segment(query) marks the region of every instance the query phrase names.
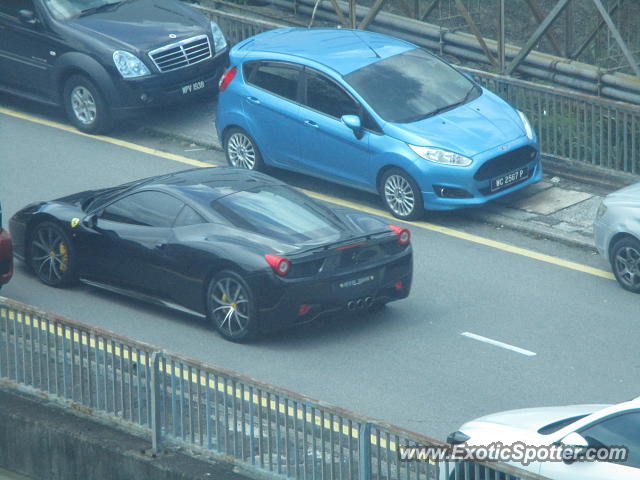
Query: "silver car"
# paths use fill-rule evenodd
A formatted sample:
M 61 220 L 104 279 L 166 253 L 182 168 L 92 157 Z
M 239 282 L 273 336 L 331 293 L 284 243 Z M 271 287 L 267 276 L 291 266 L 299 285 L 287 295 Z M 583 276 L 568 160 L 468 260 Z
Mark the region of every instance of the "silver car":
M 612 193 L 604 198 L 598 210 L 594 224 L 594 232 L 595 244 L 601 255 L 611 263 L 614 275 L 622 287 L 634 293 L 640 293 L 640 182 Z
M 579 405 L 512 410 L 488 415 L 466 423 L 457 431 L 449 435 L 448 443 L 459 444 L 469 451 L 477 450 L 479 446 L 493 446 L 501 451 L 500 459 L 512 465 L 553 480 L 640 480 L 640 397 L 633 400 L 613 405 Z M 473 474 L 467 476 L 463 467 L 451 479 L 478 480 Z M 518 460 L 516 453 L 524 451 L 536 454 Z M 511 460 L 501 453 L 512 453 Z M 559 455 L 553 456 L 554 449 Z

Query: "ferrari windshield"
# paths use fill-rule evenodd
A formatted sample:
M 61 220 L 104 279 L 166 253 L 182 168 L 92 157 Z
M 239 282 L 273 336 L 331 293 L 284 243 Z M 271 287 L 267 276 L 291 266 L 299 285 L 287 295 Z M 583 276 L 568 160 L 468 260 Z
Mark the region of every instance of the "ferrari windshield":
M 345 80 L 362 96 L 378 115 L 388 122 L 397 123 L 410 123 L 429 117 L 447 109 L 463 104 L 480 95 L 481 91 L 474 83 L 451 66 L 434 56 L 421 49 L 413 49 L 366 66 L 345 76 Z
M 59 20 L 63 20 L 117 8 L 121 4 L 127 0 L 44 0 L 45 5 L 54 17 Z

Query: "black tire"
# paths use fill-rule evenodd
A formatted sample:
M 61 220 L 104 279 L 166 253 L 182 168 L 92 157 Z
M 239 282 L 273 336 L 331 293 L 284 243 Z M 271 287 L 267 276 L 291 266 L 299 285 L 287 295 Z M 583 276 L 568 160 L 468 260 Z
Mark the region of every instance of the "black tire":
M 40 281 L 47 285 L 55 287 L 63 287 L 74 283 L 77 279 L 77 261 L 74 246 L 68 234 L 57 223 L 46 221 L 34 226 L 28 239 L 29 257 L 29 264 Z
M 619 284 L 625 289 L 634 293 L 640 293 L 640 241 L 631 237 L 625 237 L 615 243 L 611 251 L 611 263 L 613 272 Z
M 250 288 L 241 276 L 232 270 L 223 270 L 215 275 L 210 281 L 207 289 L 206 304 L 206 312 L 211 323 L 224 338 L 231 341 L 240 343 L 249 341 L 257 337 L 258 331 L 258 309 L 253 295 Z
M 106 133 L 112 126 L 111 112 L 105 100 L 101 91 L 87 77 L 80 75 L 72 75 L 66 80 L 64 88 L 64 102 L 65 110 L 70 121 L 75 127 L 85 133 L 94 134 Z
M 243 130 L 237 127 L 232 127 L 225 133 L 223 145 L 228 164 L 233 167 L 244 168 L 249 170 L 260 171 L 264 170 L 264 163 L 259 150 L 255 142 L 249 134 Z
M 419 219 L 423 216 L 424 212 L 423 201 L 420 189 L 414 179 L 404 171 L 398 168 L 390 168 L 385 172 L 380 181 L 380 194 L 386 207 L 392 215 L 399 219 L 407 221 Z

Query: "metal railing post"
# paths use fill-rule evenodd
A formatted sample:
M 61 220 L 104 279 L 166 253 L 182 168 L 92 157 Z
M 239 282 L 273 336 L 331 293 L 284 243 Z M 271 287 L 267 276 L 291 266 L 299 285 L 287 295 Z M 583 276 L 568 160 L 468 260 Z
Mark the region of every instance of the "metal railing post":
M 151 418 L 152 440 L 152 450 L 155 455 L 161 453 L 162 447 L 162 423 L 160 403 L 160 369 L 159 367 L 162 354 L 161 352 L 153 352 L 151 356 L 151 376 L 150 380 L 151 392 Z
M 360 427 L 358 436 L 359 446 L 359 480 L 370 480 L 371 476 L 371 430 L 372 422 L 363 422 Z

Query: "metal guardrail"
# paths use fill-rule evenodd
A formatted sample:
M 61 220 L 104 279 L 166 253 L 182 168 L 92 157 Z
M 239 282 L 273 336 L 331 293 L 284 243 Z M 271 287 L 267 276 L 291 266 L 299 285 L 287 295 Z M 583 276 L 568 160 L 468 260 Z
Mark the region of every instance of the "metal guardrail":
M 476 470 L 476 478 L 496 478 L 499 471 L 505 480 L 545 480 L 540 477 L 506 465 L 494 464 L 416 461 L 404 462 L 399 460 L 398 447 L 408 445 L 447 446 L 441 442 L 325 404 L 316 400 L 245 377 L 233 372 L 202 363 L 87 325 L 0 297 L 0 377 L 48 395 L 51 399 L 76 406 L 86 413 L 101 413 L 122 424 L 141 428 L 151 436 L 154 449 L 161 450 L 163 443 L 183 445 L 197 451 L 216 454 L 254 470 L 282 478 L 309 479 L 389 480 L 394 479 L 453 480 L 470 477 L 470 471 Z
M 632 174 L 640 174 L 640 109 L 637 105 L 609 100 L 598 97 L 534 83 L 458 66 L 460 70 L 471 72 L 476 80 L 528 115 L 538 134 L 543 154 L 554 159 L 569 160 Z M 284 25 L 203 7 L 197 7 L 218 22 L 232 44 L 255 34 Z

